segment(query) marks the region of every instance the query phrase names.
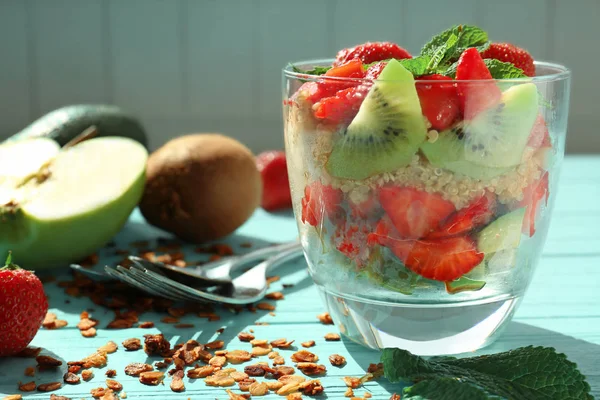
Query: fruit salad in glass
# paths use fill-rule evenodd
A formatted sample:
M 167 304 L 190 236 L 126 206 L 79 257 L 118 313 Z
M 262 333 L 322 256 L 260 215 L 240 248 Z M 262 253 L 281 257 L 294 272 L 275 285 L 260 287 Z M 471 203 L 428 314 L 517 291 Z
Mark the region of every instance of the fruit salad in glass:
M 335 59 L 293 63 L 284 68 L 284 119 L 287 160 L 294 210 L 309 269 L 339 329 L 349 338 L 375 348 L 398 346 L 420 354 L 447 354 L 473 350 L 491 342 L 514 312 L 527 287 L 545 240 L 560 161 L 564 155 L 570 74 L 566 68 L 553 64 L 535 62 L 525 50 L 511 44 L 490 42 L 487 33 L 476 26 L 457 25 L 435 36 L 415 56 L 393 42 L 370 42 L 340 51 Z

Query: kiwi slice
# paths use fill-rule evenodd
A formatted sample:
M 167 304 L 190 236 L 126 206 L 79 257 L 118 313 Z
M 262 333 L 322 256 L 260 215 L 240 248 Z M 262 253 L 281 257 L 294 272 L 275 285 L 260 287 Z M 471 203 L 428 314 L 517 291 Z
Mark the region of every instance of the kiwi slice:
M 441 132 L 434 143 L 426 142 L 421 145 L 421 150 L 432 165 L 479 180 L 489 180 L 497 176 L 503 175 L 511 170 L 511 168 L 501 168 L 482 166 L 469 161 L 465 157 L 465 147 L 463 139 L 463 124 L 461 123 L 451 129 Z
M 366 96 L 357 114 L 348 127 L 339 133 L 325 167 L 331 175 L 338 178 L 361 180 L 380 173 L 389 172 L 408 165 L 424 140 L 427 132 L 412 74 L 396 60 L 390 60 Z
M 451 129 L 441 132 L 437 140 L 433 143 L 426 142 L 422 144 L 421 150 L 432 164 L 477 179 L 490 179 L 509 171 L 521 162 L 526 145 L 538 111 L 538 94 L 536 86 L 531 82 L 510 87 L 502 95 L 500 102 L 495 106 L 481 113 L 471 121 L 464 121 L 457 124 Z

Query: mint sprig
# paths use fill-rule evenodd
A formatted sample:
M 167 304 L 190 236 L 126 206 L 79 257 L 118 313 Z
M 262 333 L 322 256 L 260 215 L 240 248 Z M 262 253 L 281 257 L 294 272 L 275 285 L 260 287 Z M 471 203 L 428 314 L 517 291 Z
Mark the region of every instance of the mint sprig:
M 333 67 L 331 66 L 316 66 L 309 70 L 303 70 L 291 64 L 288 65 L 291 67 L 294 72 L 309 75 L 315 75 L 319 76 L 324 74 Z
M 457 37 L 456 45 L 449 48 L 445 57 L 445 61 L 449 63 L 457 60 L 465 49 L 472 47 L 476 47 L 479 51 L 483 51 L 489 44 L 487 33 L 478 27 L 470 25 L 458 25 L 450 28 L 433 37 L 421 50 L 420 55 L 432 55 L 440 48 L 447 44 L 450 39 L 453 35 Z
M 529 346 L 506 352 L 491 355 L 466 358 L 458 358 L 446 357 L 427 360 L 402 349 L 384 349 L 381 356 L 385 377 L 392 382 L 410 381 L 416 384 L 404 389 L 405 399 L 433 400 L 489 399 L 534 400 L 592 400 L 589 385 L 574 363 L 569 361 L 564 354 L 557 353 L 554 348 Z

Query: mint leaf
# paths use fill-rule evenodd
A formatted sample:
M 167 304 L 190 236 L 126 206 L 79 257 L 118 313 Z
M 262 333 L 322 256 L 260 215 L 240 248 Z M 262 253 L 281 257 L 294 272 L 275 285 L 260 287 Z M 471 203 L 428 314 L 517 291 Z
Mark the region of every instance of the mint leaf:
M 514 66 L 512 63 L 504 62 L 494 59 L 483 59 L 490 72 L 493 79 L 504 79 L 527 78 L 527 77 L 522 70 Z M 446 68 L 438 68 L 437 74 L 438 73 L 454 78 L 455 79 L 458 62 L 455 62 Z
M 505 62 L 500 61 L 495 59 L 484 59 L 484 61 L 494 79 L 503 79 L 524 78 L 528 78 L 525 74 L 522 69 L 518 68 L 511 63 Z
M 568 361 L 565 355 L 557 353 L 554 348 L 549 348 L 528 346 L 511 351 L 485 356 L 458 359 L 446 358 L 428 360 L 401 349 L 384 349 L 381 356 L 386 378 L 392 382 L 405 381 L 420 382 L 421 386 L 416 390 L 434 390 L 436 381 L 439 385 L 448 384 L 437 381 L 450 379 L 459 382 L 465 393 L 474 388 L 479 389 L 485 395 L 515 400 L 586 400 L 593 399 L 589 393 L 590 387 L 585 378 L 577 369 L 576 364 Z M 460 393 L 461 397 L 453 398 L 469 398 L 467 394 Z M 427 380 L 430 384 L 424 385 Z M 414 386 L 408 389 L 413 390 Z
M 481 47 L 483 50 L 488 44 L 488 36 L 486 32 L 476 26 L 466 25 L 459 25 L 448 29 L 433 37 L 421 50 L 420 55 L 430 55 L 436 52 L 436 50 L 446 44 L 452 35 L 457 35 L 458 41 L 451 54 L 445 59 L 450 62 L 456 60 L 465 49 L 472 47 Z
M 420 382 L 410 387 L 404 389 L 402 399 L 405 400 L 503 400 L 503 398 L 492 395 L 480 388 L 475 386 L 466 386 L 461 381 L 449 378 L 442 378 L 435 380 L 428 380 Z
M 399 61 L 404 67 L 416 77 L 428 74 L 428 66 L 431 61 L 431 57 L 427 56 L 420 56 L 410 59 L 403 59 Z
M 437 69 L 440 64 L 451 56 L 456 49 L 458 42 L 458 36 L 452 33 L 444 44 L 440 46 L 432 53 L 430 61 L 427 67 L 429 71 L 433 71 Z
M 303 70 L 291 64 L 289 64 L 293 71 L 299 73 L 309 75 L 321 75 L 325 74 L 328 70 L 332 68 L 331 66 L 324 67 L 320 66 L 317 66 L 310 70 Z
M 437 73 L 450 77 L 454 79 L 456 75 L 457 65 L 458 67 L 458 62 L 454 62 L 446 68 L 442 68 L 444 67 L 438 69 Z
M 429 70 L 428 66 L 431 61 L 431 56 L 426 55 L 424 56 L 419 56 L 412 58 L 408 59 L 404 59 L 396 60 L 403 66 L 416 77 L 429 74 Z M 378 61 L 365 65 L 364 68 L 367 69 L 376 64 L 383 62 L 389 62 L 391 60 L 389 59 Z

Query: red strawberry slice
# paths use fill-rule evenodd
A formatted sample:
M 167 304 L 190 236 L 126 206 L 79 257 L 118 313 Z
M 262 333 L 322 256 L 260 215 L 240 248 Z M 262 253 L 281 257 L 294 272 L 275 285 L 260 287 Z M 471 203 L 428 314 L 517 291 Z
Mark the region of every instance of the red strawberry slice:
M 446 237 L 456 236 L 465 234 L 473 230 L 490 222 L 494 214 L 497 203 L 496 198 L 492 193 L 487 192 L 472 202 L 466 207 L 451 215 L 442 225 L 438 230 L 428 235 L 426 239 L 436 239 Z
M 387 186 L 379 189 L 379 199 L 382 207 L 391 220 L 401 238 L 409 238 L 416 239 L 424 237 L 432 232 L 437 230 L 442 222 L 451 214 L 456 210 L 454 205 L 438 194 L 425 192 L 409 187 L 401 187 Z
M 301 88 L 308 93 L 307 100 L 314 103 L 323 98 L 333 96 L 339 91 L 350 87 L 354 87 L 358 85 L 358 82 L 340 81 L 341 80 L 323 78 L 317 82 L 307 82 Z M 351 78 L 363 78 L 365 74 L 362 62 L 359 60 L 351 60 L 348 62 L 332 68 L 323 75 L 326 77 Z
M 367 243 L 372 244 L 379 244 L 389 248 L 404 264 L 408 268 L 414 272 L 428 279 L 443 281 L 452 281 L 467 273 L 483 261 L 484 254 L 477 251 L 475 242 L 470 238 L 466 236 L 451 237 L 438 239 L 414 240 L 399 239 L 389 220 L 384 217 L 377 226 L 376 231 L 368 236 Z
M 365 82 L 363 84 L 338 91 L 336 94 L 330 97 L 324 98 L 318 103 L 314 112 L 315 117 L 326 120 L 334 124 L 349 124 L 356 115 L 361 105 L 371 86 L 369 83 Z M 382 62 L 369 67 L 365 74 L 365 79 L 376 79 L 379 75 L 387 63 Z
M 437 74 L 433 74 L 417 78 L 416 88 L 419 98 L 423 114 L 429 121 L 433 129 L 440 131 L 448 128 L 459 117 L 460 111 L 459 99 L 457 94 L 456 85 L 452 82 L 452 78 Z M 450 83 L 426 82 L 418 83 L 419 80 L 451 81 Z
M 369 42 L 339 51 L 333 64 L 334 66 L 342 64 L 353 59 L 360 59 L 363 63 L 368 64 L 379 61 L 393 58 L 398 59 L 412 58 L 409 52 L 394 43 L 388 42 Z
M 351 87 L 337 92 L 334 96 L 321 99 L 314 112 L 315 117 L 326 120 L 335 124 L 349 124 L 357 113 L 367 92 L 359 87 Z
M 364 77 L 364 73 L 363 64 L 360 59 L 351 59 L 344 63 L 337 64 L 326 72 L 325 76 L 337 77 L 354 78 L 360 78 Z
M 523 200 L 517 203 L 516 208 L 527 207 L 523 222 L 523 233 L 529 235 L 530 237 L 534 235 L 535 231 L 535 221 L 537 217 L 538 210 L 542 201 L 547 205 L 549 194 L 549 188 L 548 173 L 546 170 L 539 180 L 532 183 L 524 189 L 523 196 L 524 194 Z
M 301 221 L 313 226 L 319 226 L 323 224 L 324 217 L 328 217 L 332 222 L 336 222 L 343 217 L 344 213 L 342 206 L 343 194 L 341 190 L 332 188 L 331 186 L 323 185 L 320 181 L 316 181 L 305 187 L 305 195 L 301 202 L 302 206 Z
M 528 146 L 534 148 L 547 148 L 552 147 L 548 129 L 545 121 L 542 115 L 539 113 L 532 129 L 527 145 Z
M 483 82 L 463 82 L 457 83 L 457 92 L 461 111 L 465 120 L 470 120 L 482 111 L 496 104 L 500 99 L 501 95 L 501 91 L 492 79 L 491 73 L 489 71 L 477 49 L 473 48 L 468 48 L 460 56 L 457 67 L 456 76 L 456 80 L 491 80 Z
M 260 154 L 256 157 L 257 168 L 261 174 L 263 186 L 262 199 L 261 204 L 262 208 L 268 211 L 272 211 L 280 209 L 290 208 L 292 204 L 285 153 L 282 151 L 268 151 Z
M 388 62 L 379 62 L 377 63 L 372 65 L 366 70 L 365 74 L 365 78 L 373 80 L 378 78 L 381 73 L 386 66 Z
M 500 61 L 512 63 L 516 67 L 522 69 L 527 76 L 535 76 L 535 67 L 533 57 L 524 49 L 508 43 L 493 43 L 481 54 L 483 58 L 490 59 L 495 59 Z

